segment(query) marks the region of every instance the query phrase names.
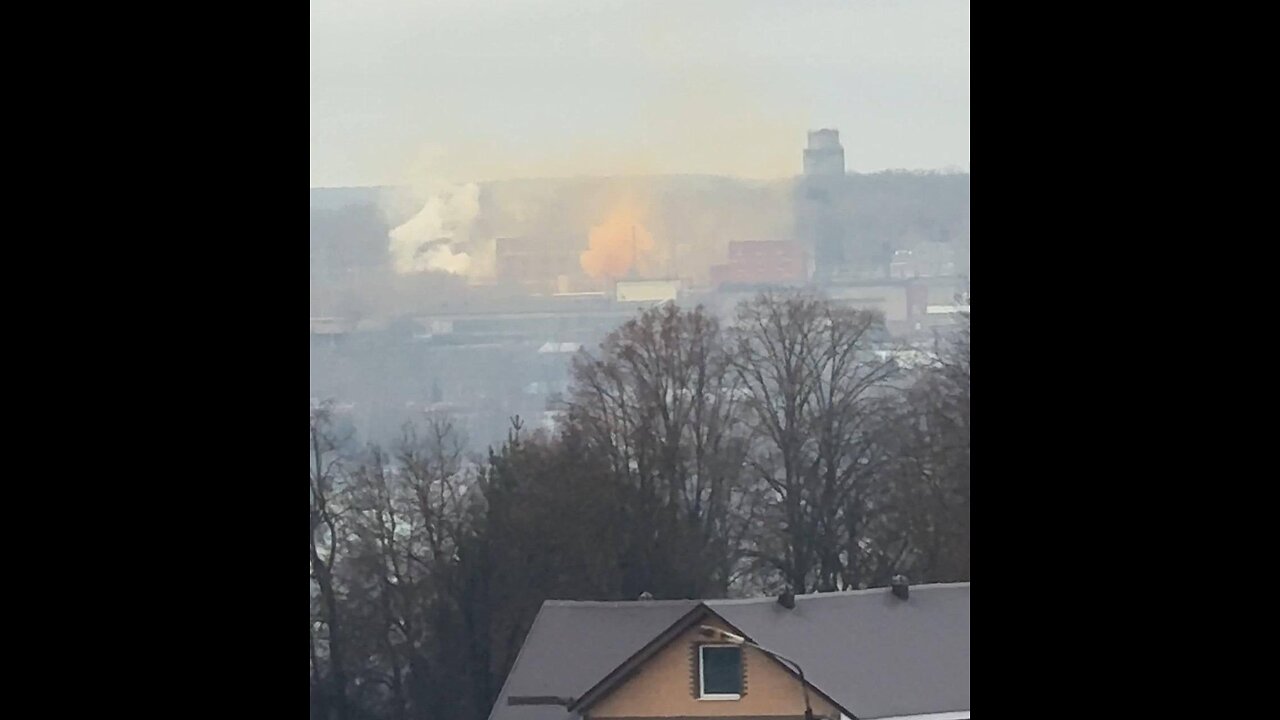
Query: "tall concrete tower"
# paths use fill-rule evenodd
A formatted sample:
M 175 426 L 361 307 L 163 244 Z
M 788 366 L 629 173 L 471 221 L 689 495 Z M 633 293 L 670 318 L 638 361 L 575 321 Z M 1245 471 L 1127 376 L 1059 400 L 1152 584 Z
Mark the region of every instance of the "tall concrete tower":
M 839 131 L 834 129 L 822 129 L 808 132 L 808 146 L 803 153 L 804 176 L 845 176 L 845 164 L 844 151 L 839 139 Z
M 838 129 L 821 129 L 808 132 L 808 147 L 803 151 L 804 173 L 797 183 L 795 205 L 796 237 L 812 254 L 815 265 L 815 279 L 822 281 L 828 279 L 845 265 L 846 233 L 840 210 L 840 200 L 845 192 L 845 174 L 844 151 L 840 143 Z

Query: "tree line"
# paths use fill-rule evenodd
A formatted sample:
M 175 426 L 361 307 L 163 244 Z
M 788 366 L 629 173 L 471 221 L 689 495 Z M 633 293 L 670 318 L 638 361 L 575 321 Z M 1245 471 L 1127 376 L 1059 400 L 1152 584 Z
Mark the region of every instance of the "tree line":
M 449 418 L 431 418 L 421 427 L 408 427 L 395 447 L 352 447 L 327 406 L 310 411 L 310 704 L 312 718 L 414 720 L 485 717 L 544 599 L 699 598 L 845 590 L 885 585 L 898 573 L 915 582 L 969 581 L 969 320 L 966 315 L 924 366 L 904 367 L 890 351 L 880 315 L 839 306 L 813 294 L 762 295 L 741 305 L 726 325 L 700 308 L 655 307 L 613 331 L 595 353 L 578 355 L 556 432 L 529 432 L 514 418 L 506 441 L 483 458 L 470 457 Z

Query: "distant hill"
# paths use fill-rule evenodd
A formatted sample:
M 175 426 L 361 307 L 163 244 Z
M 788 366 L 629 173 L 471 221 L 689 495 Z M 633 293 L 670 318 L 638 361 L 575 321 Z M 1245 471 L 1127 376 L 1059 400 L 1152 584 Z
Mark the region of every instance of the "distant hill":
M 970 226 L 970 175 L 966 173 L 906 171 L 890 171 L 867 174 L 853 173 L 809 188 L 790 178 L 763 181 L 703 175 L 521 179 L 480 182 L 479 212 L 471 227 L 471 236 L 485 241 L 500 237 L 533 238 L 560 243 L 570 252 L 583 250 L 589 231 L 630 198 L 640 205 L 645 228 L 671 245 L 671 255 L 657 262 L 705 271 L 711 265 L 724 262 L 730 241 L 795 240 L 811 243 L 817 228 L 833 238 L 846 260 L 859 268 L 887 269 L 899 251 L 921 251 L 910 256 L 917 259 L 935 255 L 953 256 L 959 272 L 968 273 Z M 388 232 L 420 210 L 422 200 L 396 186 L 310 188 L 312 263 L 333 269 L 387 264 Z
M 393 188 L 389 186 L 375 186 L 368 187 L 310 188 L 310 208 L 314 210 L 336 210 L 351 206 L 370 205 L 376 205 L 385 193 Z

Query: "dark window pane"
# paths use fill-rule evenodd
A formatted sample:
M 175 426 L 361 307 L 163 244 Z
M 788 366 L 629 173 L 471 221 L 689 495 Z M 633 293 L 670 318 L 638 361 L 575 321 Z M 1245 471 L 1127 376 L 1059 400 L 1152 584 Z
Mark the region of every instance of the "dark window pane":
M 703 694 L 740 694 L 742 682 L 741 661 L 741 649 L 736 647 L 702 647 L 702 660 Z

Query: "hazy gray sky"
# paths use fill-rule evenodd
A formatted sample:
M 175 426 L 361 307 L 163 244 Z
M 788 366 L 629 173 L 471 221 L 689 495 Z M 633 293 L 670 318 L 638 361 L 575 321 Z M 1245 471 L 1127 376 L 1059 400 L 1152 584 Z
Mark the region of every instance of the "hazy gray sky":
M 709 173 L 778 178 L 798 173 L 807 128 L 838 127 L 850 170 L 864 172 L 890 168 L 968 167 L 970 160 L 970 4 L 968 0 L 649 0 L 310 0 L 310 185 L 315 186 L 394 184 L 443 179 L 458 181 L 519 177 L 648 173 Z

